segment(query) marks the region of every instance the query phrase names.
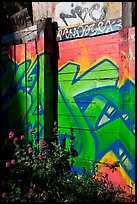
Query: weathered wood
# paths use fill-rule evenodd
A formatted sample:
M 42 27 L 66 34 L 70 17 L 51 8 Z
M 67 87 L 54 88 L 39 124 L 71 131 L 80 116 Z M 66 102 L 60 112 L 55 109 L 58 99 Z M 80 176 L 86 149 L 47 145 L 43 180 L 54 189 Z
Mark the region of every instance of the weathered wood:
M 6 35 L 2 37 L 2 45 L 13 44 L 27 43 L 28 42 L 33 40 L 37 38 L 37 26 L 35 25 L 33 26 L 32 26 L 28 28 L 23 29 L 19 31 L 17 31 L 13 33 Z
M 122 2 L 122 28 L 127 28 L 132 27 L 132 2 Z
M 33 23 L 36 24 L 38 20 L 50 17 L 57 22 L 57 19 L 55 19 L 55 11 L 56 5 L 57 5 L 62 2 L 32 2 L 32 7 L 33 19 Z
M 28 9 L 26 8 L 22 10 L 13 15 L 9 18 L 9 20 L 11 24 L 12 30 L 15 31 L 19 30 L 32 26 L 32 24 L 29 13 L 28 14 Z
M 44 59 L 44 80 L 45 78 L 44 85 L 44 95 L 45 99 L 44 104 L 44 115 L 46 119 L 44 121 L 44 131 L 45 139 L 48 141 L 52 139 L 53 133 L 53 125 L 54 121 L 57 121 L 57 102 L 58 88 L 57 90 L 58 85 L 57 81 L 58 71 L 58 57 L 57 48 L 58 44 L 56 44 L 56 40 L 55 35 L 57 27 L 56 27 L 54 23 L 52 23 L 52 19 L 51 18 L 47 18 L 45 24 L 44 34 L 45 38 L 44 45 L 44 54 L 45 52 Z

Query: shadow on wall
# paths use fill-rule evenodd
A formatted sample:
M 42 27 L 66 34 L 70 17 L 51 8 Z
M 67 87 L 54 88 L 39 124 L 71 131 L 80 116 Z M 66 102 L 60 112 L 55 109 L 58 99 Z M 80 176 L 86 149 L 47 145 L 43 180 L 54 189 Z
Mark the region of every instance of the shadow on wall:
M 2 100 L 1 121 L 1 126 L 0 153 L 2 155 L 0 161 L 1 165 L 0 166 L 0 182 L 4 173 L 3 168 L 6 161 L 10 161 L 13 151 L 13 149 L 10 142 L 9 136 L 9 132 L 11 131 L 15 132 L 17 137 L 23 134 L 24 134 L 23 128 L 25 125 L 25 121 L 22 121 L 22 120 L 24 113 L 23 109 L 25 106 L 26 100 L 26 96 L 25 91 L 23 94 L 23 90 L 19 90 L 22 72 L 25 70 L 25 65 L 21 67 L 20 68 L 20 73 L 19 71 L 19 67 L 17 63 L 17 56 L 19 56 L 19 54 L 17 54 L 17 50 L 15 45 L 11 46 L 6 46 L 2 48 L 2 83 Z M 16 130 L 20 131 L 20 133 L 18 136 L 18 132 Z
M 18 66 L 16 62 L 17 51 L 16 46 L 6 46 L 8 47 L 3 47 L 2 52 L 2 102 L 1 123 L 1 128 L 2 126 L 1 133 L 1 149 L 4 160 L 4 154 L 6 158 L 10 157 L 10 155 L 8 155 L 9 149 L 8 136 L 10 131 L 16 132 L 16 133 L 18 137 L 18 133 L 16 130 L 20 132 L 19 136 L 24 133 L 23 128 L 25 125 L 25 120 L 23 121 L 22 119 L 24 115 L 24 111 L 23 109 L 25 106 L 26 100 L 26 96 L 25 91 L 23 94 L 23 90 L 19 90 L 21 75 L 21 70 L 24 71 L 25 69 L 25 65 L 21 67 L 20 68 L 20 74 L 19 71 Z M 22 96 L 22 97 L 19 96 L 23 95 Z
M 17 55 L 16 50 L 16 46 L 11 46 L 9 47 L 4 47 L 2 51 L 2 113 L 1 118 L 2 116 L 2 134 L 4 138 L 8 136 L 9 131 L 15 131 L 17 126 L 19 131 L 23 130 L 24 124 L 25 126 L 25 121 L 21 123 L 21 122 L 23 115 L 23 109 L 25 106 L 26 96 L 24 92 L 23 94 L 23 90 L 19 90 L 20 82 L 21 76 L 22 78 L 21 72 L 25 71 L 25 63 L 22 67 L 21 66 L 19 71 L 19 67 L 16 62 L 16 57 Z M 20 98 L 21 94 L 24 97 Z M 22 102 L 21 104 L 21 100 L 23 100 Z

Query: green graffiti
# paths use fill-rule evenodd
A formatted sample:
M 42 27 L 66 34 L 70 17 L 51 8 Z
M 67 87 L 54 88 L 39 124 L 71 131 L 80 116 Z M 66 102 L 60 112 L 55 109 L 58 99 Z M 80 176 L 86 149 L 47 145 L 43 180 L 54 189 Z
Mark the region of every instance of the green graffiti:
M 130 171 L 134 169 L 135 149 L 135 138 L 133 129 L 134 123 L 134 109 L 131 105 L 134 104 L 134 94 L 132 98 L 131 95 L 134 90 L 134 84 L 129 81 L 128 80 L 120 90 L 117 85 L 118 79 L 118 69 L 114 63 L 107 59 L 106 59 L 87 71 L 79 77 L 77 77 L 79 70 L 79 65 L 70 62 L 60 69 L 59 74 L 58 105 L 58 113 L 59 129 L 60 133 L 70 135 L 71 129 L 73 128 L 76 141 L 76 149 L 80 155 L 75 160 L 74 166 L 78 168 L 86 167 L 87 171 L 92 169 L 89 160 L 94 161 L 100 160 L 109 150 L 113 150 L 113 151 L 119 159 L 123 167 L 134 181 L 134 174 Z M 132 168 L 129 169 L 129 165 L 125 166 L 119 151 L 121 148 L 126 159 L 127 157 L 131 163 Z M 125 91 L 129 85 L 128 93 L 125 93 Z M 125 105 L 130 101 L 130 106 Z M 132 107 L 130 110 L 129 107 Z
M 33 63 L 30 58 L 30 60 L 24 61 L 19 64 L 17 64 L 11 60 L 8 56 L 3 54 L 3 65 L 2 86 L 3 84 L 2 93 L 2 97 L 3 103 L 2 107 L 3 121 L 3 131 L 7 131 L 14 130 L 18 134 L 25 133 L 28 137 L 28 141 L 32 142 L 33 138 L 29 131 L 32 127 L 35 129 L 37 136 L 43 139 L 44 135 L 44 97 L 44 54 L 42 53 L 36 57 L 35 61 Z M 7 79 L 10 81 L 7 83 Z

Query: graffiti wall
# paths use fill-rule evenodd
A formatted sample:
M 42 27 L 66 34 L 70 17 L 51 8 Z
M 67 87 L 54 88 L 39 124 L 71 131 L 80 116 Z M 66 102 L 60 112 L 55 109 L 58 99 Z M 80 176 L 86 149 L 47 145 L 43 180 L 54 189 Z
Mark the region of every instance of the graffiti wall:
M 35 143 L 35 138 L 32 138 L 30 131 L 31 128 L 34 128 L 39 138 L 43 137 L 44 125 L 44 33 L 41 33 L 40 37 L 39 37 L 38 41 L 34 41 L 24 44 L 20 44 L 16 45 L 6 46 L 2 48 L 2 131 L 3 135 L 6 134 L 6 138 L 10 130 L 14 130 L 17 135 L 22 133 L 28 135 L 28 141 Z
M 100 171 L 107 172 L 114 183 L 119 184 L 128 191 L 135 191 L 135 118 L 135 36 L 135 31 L 133 27 L 119 32 L 102 36 L 85 38 L 61 42 L 59 44 L 60 58 L 58 64 L 58 118 L 60 137 L 61 139 L 66 138 L 67 145 L 69 144 L 70 136 L 74 135 L 74 146 L 78 153 L 78 158 L 75 158 L 74 167 L 79 173 L 84 166 L 88 171 L 92 171 L 93 167 L 93 161 L 105 162 L 111 164 L 119 161 L 120 167 L 117 168 L 117 171 L 113 172 L 108 168 L 100 165 Z
M 119 30 L 122 28 L 121 10 L 121 2 L 61 2 L 55 6 L 55 18 L 58 23 L 59 27 L 58 35 L 57 36 L 58 40 L 63 40 L 82 37 L 89 36 L 93 36 L 114 31 Z
M 33 22 L 35 23 L 37 20 L 49 17 L 51 17 L 54 21 L 58 23 L 58 29 L 57 40 L 60 41 L 74 38 L 78 38 L 88 36 L 93 36 L 105 33 L 108 33 L 122 29 L 122 6 L 121 2 L 32 2 L 33 12 Z

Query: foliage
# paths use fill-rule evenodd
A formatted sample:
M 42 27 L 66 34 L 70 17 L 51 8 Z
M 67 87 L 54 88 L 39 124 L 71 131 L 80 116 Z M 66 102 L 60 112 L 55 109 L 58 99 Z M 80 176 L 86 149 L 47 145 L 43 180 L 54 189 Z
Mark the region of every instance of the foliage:
M 25 136 L 23 135 L 18 139 L 13 132 L 10 132 L 9 137 L 12 147 L 15 151 L 12 157 L 11 161 L 7 161 L 5 165 L 5 174 L 2 181 L 3 190 L 2 193 L 2 201 L 11 202 L 54 202 L 52 201 L 59 202 L 107 202 L 129 202 L 134 201 L 133 195 L 127 195 L 119 186 L 117 189 L 113 187 L 113 185 L 108 179 L 108 175 L 102 175 L 98 178 L 90 173 L 86 172 L 83 167 L 83 172 L 80 176 L 74 171 L 72 171 L 73 161 L 74 157 L 78 156 L 72 145 L 71 145 L 69 150 L 65 148 L 64 144 L 59 141 L 59 136 L 57 132 L 57 123 L 54 123 L 53 131 L 54 131 L 55 140 L 48 144 L 44 140 L 40 140 L 38 143 L 37 148 L 32 148 L 31 144 L 25 145 Z M 33 136 L 34 136 L 34 130 L 30 129 Z

